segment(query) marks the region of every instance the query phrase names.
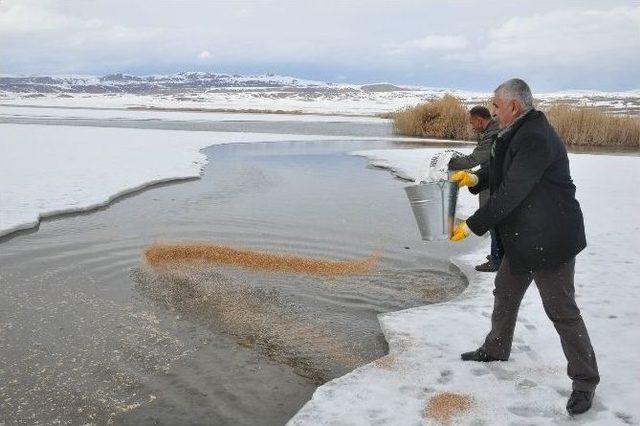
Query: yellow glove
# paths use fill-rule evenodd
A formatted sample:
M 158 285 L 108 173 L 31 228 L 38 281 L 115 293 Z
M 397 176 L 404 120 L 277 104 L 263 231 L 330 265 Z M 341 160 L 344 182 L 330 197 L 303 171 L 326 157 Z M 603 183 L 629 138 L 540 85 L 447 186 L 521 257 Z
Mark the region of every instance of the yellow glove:
M 463 171 L 458 171 L 451 176 L 450 180 L 458 185 L 460 188 L 465 186 L 472 187 L 477 185 L 479 178 L 474 174 L 469 172 Z
M 463 240 L 471 234 L 471 230 L 469 228 L 466 223 L 466 221 L 463 221 L 456 226 L 453 231 L 453 235 L 450 238 L 450 240 L 455 242 Z

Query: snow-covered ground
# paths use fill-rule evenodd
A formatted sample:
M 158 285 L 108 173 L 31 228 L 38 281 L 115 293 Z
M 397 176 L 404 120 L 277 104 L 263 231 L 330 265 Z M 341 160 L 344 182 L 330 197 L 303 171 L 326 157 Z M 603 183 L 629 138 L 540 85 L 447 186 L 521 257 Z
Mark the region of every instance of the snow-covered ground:
M 585 217 L 588 246 L 576 259 L 576 297 L 589 331 L 597 356 L 602 379 L 591 411 L 571 419 L 564 409 L 571 387 L 558 336 L 544 313 L 535 284 L 531 286 L 522 304 L 516 330 L 512 356 L 509 361 L 489 364 L 460 362 L 459 353 L 479 347 L 489 329 L 494 274 L 478 273 L 473 268 L 488 252 L 488 239 L 482 240 L 474 252 L 454 259 L 469 279 L 469 288 L 453 301 L 381 315 L 379 319 L 390 348 L 390 355 L 319 387 L 313 397 L 290 422 L 291 425 L 350 425 L 391 424 L 406 425 L 429 424 L 432 420 L 424 416 L 426 402 L 437 392 L 452 392 L 470 396 L 473 402 L 470 410 L 454 420 L 454 424 L 588 424 L 607 425 L 640 423 L 640 370 L 638 359 L 640 343 L 640 263 L 638 259 L 640 227 L 637 220 L 640 157 L 579 154 L 570 156 L 572 172 Z M 418 149 L 359 152 L 370 157 L 376 165 L 392 168 L 401 175 L 412 179 L 418 162 L 433 151 Z
M 312 94 L 302 91 L 277 91 L 273 89 L 245 89 L 231 91 L 202 93 L 186 96 L 122 94 L 75 94 L 70 97 L 61 97 L 56 94 L 44 94 L 34 97 L 23 94 L 0 92 L 0 103 L 7 105 L 57 106 L 93 108 L 182 108 L 224 110 L 296 111 L 301 113 L 320 114 L 374 115 L 391 112 L 451 93 L 469 104 L 483 103 L 491 97 L 491 93 L 440 89 L 383 92 L 369 92 L 356 89 L 341 89 L 321 90 Z M 640 113 L 640 94 L 635 92 L 606 93 L 586 92 L 560 92 L 535 95 L 542 107 L 555 102 L 566 102 L 579 105 L 596 106 L 616 112 Z
M 198 151 L 207 146 L 228 143 L 323 140 L 346 139 L 342 137 L 287 135 L 259 133 L 206 132 L 117 128 L 0 124 L 0 206 L 0 236 L 19 230 L 37 226 L 40 218 L 66 212 L 86 211 L 107 204 L 115 198 L 156 183 L 199 176 L 207 157 Z
M 252 121 L 305 122 L 356 122 L 360 123 L 375 122 L 390 122 L 390 120 L 376 117 L 366 116 L 313 115 L 305 114 L 275 114 L 253 113 L 209 112 L 181 111 L 113 109 L 99 108 L 95 109 L 83 108 L 27 106 L 14 106 L 0 105 L 0 118 L 63 119 L 136 120 L 162 120 L 199 122 Z
M 218 109 L 223 110 L 268 110 L 295 111 L 304 113 L 373 115 L 390 112 L 451 93 L 468 104 L 483 103 L 491 96 L 490 92 L 471 91 L 446 88 L 403 86 L 386 83 L 369 84 L 365 85 L 328 83 L 275 75 L 246 76 L 205 73 L 181 73 L 170 75 L 135 76 L 118 74 L 100 77 L 92 76 L 41 76 L 25 77 L 0 75 L 0 104 L 7 104 L 115 108 L 128 108 L 132 107 Z M 606 92 L 590 90 L 536 93 L 536 98 L 542 106 L 559 101 L 582 105 L 598 106 L 615 112 L 640 113 L 640 90 L 621 92 Z
M 192 96 L 177 96 L 118 94 L 77 94 L 70 98 L 49 94 L 38 97 L 26 97 L 22 94 L 0 93 L 0 104 L 57 106 L 92 108 L 98 107 L 123 108 L 186 108 L 245 111 L 249 110 L 272 111 L 293 111 L 310 114 L 340 114 L 373 115 L 393 111 L 425 101 L 442 93 L 404 91 L 394 92 L 371 93 L 359 91 L 351 91 L 311 94 L 300 92 L 279 92 L 271 90 L 239 90 L 224 92 L 202 93 Z

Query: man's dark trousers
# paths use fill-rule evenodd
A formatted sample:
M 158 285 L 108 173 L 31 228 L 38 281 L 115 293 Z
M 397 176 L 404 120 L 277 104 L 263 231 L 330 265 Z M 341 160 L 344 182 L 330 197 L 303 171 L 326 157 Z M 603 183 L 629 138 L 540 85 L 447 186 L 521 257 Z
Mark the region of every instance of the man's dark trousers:
M 512 274 L 509 261 L 506 255 L 495 278 L 494 303 L 492 318 L 492 328 L 485 341 L 483 348 L 489 355 L 501 359 L 509 359 L 517 316 L 521 301 L 532 280 L 536 283 L 547 315 L 553 323 L 560 337 L 563 350 L 568 362 L 568 375 L 573 380 L 573 390 L 590 391 L 594 390 L 599 381 L 598 369 L 594 352 L 584 323 L 574 298 L 574 276 L 575 258 L 552 268 L 538 270 L 528 274 Z
M 503 254 L 498 242 L 498 237 L 495 229 L 490 229 L 491 244 L 490 259 L 493 263 L 498 265 L 502 262 Z

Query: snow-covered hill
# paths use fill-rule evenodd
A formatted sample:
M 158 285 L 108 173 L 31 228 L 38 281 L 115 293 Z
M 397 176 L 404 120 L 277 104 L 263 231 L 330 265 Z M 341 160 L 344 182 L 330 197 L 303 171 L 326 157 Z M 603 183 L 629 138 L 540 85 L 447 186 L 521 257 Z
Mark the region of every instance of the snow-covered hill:
M 131 108 L 159 108 L 201 110 L 280 110 L 307 113 L 350 114 L 371 115 L 390 112 L 428 100 L 440 97 L 445 93 L 452 93 L 469 105 L 483 103 L 492 95 L 488 92 L 475 92 L 446 88 L 416 87 L 401 86 L 389 83 L 359 84 L 340 84 L 307 80 L 273 74 L 247 75 L 194 72 L 186 72 L 168 75 L 155 75 L 137 76 L 125 74 L 113 74 L 101 76 L 64 75 L 48 76 L 18 76 L 0 75 L 0 103 L 45 106 Z M 618 92 L 574 91 L 570 92 L 535 93 L 541 105 L 559 101 L 575 104 L 597 106 L 616 112 L 640 114 L 640 91 Z
M 130 93 L 139 94 L 182 93 L 195 90 L 199 91 L 226 88 L 236 88 L 329 87 L 333 85 L 326 83 L 270 74 L 251 76 L 196 72 L 185 72 L 169 75 L 157 75 L 137 76 L 119 73 L 100 76 L 70 75 L 42 76 L 0 76 L 0 90 L 8 92 L 23 93 Z

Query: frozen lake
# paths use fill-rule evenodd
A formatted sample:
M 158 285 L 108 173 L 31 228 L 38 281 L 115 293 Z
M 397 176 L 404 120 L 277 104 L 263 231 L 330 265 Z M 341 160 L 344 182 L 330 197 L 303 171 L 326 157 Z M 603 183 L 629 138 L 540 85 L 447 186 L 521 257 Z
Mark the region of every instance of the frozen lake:
M 358 117 L 286 114 L 267 114 L 155 111 L 97 108 L 44 107 L 0 105 L 0 123 L 64 125 L 102 127 L 135 128 L 173 130 L 211 131 L 224 132 L 250 132 L 308 135 L 387 137 L 392 136 L 392 128 L 390 120 L 371 117 Z
M 389 178 L 388 172 L 367 168 L 365 159 L 347 155 L 350 151 L 398 147 L 387 141 L 319 140 L 213 146 L 202 151 L 209 158 L 201 179 L 158 186 L 120 198 L 106 208 L 82 214 L 64 215 L 44 220 L 38 229 L 11 235 L 0 241 L 0 321 L 3 337 L 0 343 L 0 411 L 7 422 L 104 422 L 110 419 L 119 424 L 186 423 L 245 424 L 283 424 L 310 398 L 317 385 L 380 357 L 387 349 L 377 321 L 377 314 L 448 299 L 460 293 L 467 283 L 461 273 L 449 263 L 453 248 L 446 243 L 422 244 L 400 182 Z M 276 252 L 339 260 L 365 256 L 377 249 L 383 254 L 373 273 L 360 276 L 324 279 L 281 273 L 253 273 L 231 268 L 200 269 L 183 274 L 154 275 L 144 268 L 140 253 L 149 244 L 155 241 L 199 240 Z M 342 123 L 326 127 L 326 123 L 254 122 L 252 132 L 295 133 L 301 129 L 290 126 L 311 125 L 335 135 L 335 129 L 358 136 L 361 123 Z M 135 127 L 160 128 L 166 124 L 134 119 Z M 269 319 L 267 329 L 257 328 L 252 320 L 257 314 Z M 220 320 L 220 313 L 243 311 L 232 322 Z M 89 118 L 114 127 L 113 119 Z M 56 117 L 66 125 L 74 124 L 73 118 Z M 387 130 L 375 130 L 381 137 Z M 193 125 L 182 120 L 180 126 Z

